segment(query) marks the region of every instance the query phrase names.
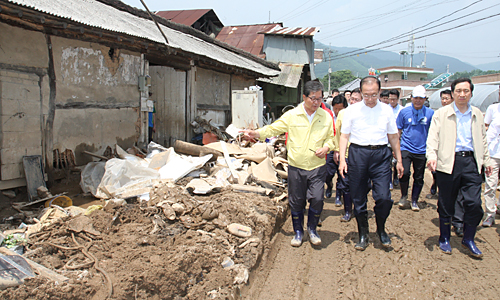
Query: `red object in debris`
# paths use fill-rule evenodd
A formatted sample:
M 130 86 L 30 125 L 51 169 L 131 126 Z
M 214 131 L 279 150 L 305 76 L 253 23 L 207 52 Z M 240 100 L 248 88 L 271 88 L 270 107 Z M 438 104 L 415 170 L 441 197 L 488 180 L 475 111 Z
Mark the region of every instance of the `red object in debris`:
M 203 145 L 206 145 L 215 142 L 219 141 L 218 136 L 210 132 L 206 132 L 203 134 L 203 138 L 202 141 Z

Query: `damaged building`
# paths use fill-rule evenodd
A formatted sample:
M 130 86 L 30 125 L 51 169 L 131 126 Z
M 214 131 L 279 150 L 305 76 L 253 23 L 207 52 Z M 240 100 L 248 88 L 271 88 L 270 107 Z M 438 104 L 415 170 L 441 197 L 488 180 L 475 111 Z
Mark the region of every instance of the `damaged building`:
M 157 119 L 155 141 L 169 148 L 176 139 L 189 140 L 194 136 L 188 124 L 198 115 L 219 124 L 230 125 L 231 91 L 255 85 L 258 78 L 277 76 L 281 70 L 277 65 L 224 43 L 186 25 L 177 24 L 114 0 L 0 0 L 0 108 L 2 121 L 0 127 L 0 189 L 26 185 L 22 160 L 23 156 L 40 155 L 50 180 L 53 167 L 64 167 L 70 164 L 82 165 L 92 160 L 84 151 L 102 154 L 107 147 L 117 144 L 123 148 L 145 144 L 148 139 L 148 114 L 154 102 Z

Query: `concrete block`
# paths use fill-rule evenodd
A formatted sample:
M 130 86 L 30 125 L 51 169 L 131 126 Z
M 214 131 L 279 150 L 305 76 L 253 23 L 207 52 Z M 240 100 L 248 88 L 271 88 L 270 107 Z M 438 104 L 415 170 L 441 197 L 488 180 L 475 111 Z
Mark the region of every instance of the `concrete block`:
M 41 146 L 41 140 L 42 136 L 41 132 L 3 132 L 3 135 L 1 148 L 17 148 L 22 149 L 32 147 L 37 147 Z
M 40 86 L 39 88 L 38 84 L 32 84 L 35 82 L 26 80 L 24 81 L 31 84 L 24 84 L 24 88 L 26 96 L 25 100 L 30 101 L 38 101 L 39 103 L 41 95 L 40 94 Z
M 23 156 L 34 155 L 42 155 L 42 147 L 40 146 L 38 147 L 30 147 L 22 149 L 18 148 L 3 148 L 0 150 L 0 154 L 1 160 L 3 164 L 9 164 L 22 163 L 22 158 Z
M 21 111 L 20 104 L 19 106 L 20 102 L 19 100 L 13 100 L 0 98 L 1 102 L 0 101 L 1 109 L 1 114 L 4 116 L 11 116 Z
M 21 100 L 23 101 L 19 101 L 19 111 L 24 113 L 27 116 L 39 116 L 41 108 L 40 107 L 40 101 L 35 101 Z
M 41 132 L 40 116 L 31 116 L 23 115 L 22 117 L 18 116 L 6 116 L 2 115 L 0 119 L 2 123 L 2 131 L 5 132 L 37 132 L 35 131 Z
M 0 96 L 1 99 L 14 100 L 21 100 L 26 98 L 26 93 L 24 89 L 22 84 L 19 84 L 10 82 L 2 81 L 2 93 Z
M 8 180 L 26 177 L 24 175 L 24 171 L 23 166 L 21 161 L 20 163 L 4 164 L 3 163 L 0 167 L 1 171 L 0 176 L 1 174 L 1 180 Z
M 23 84 L 23 78 L 18 78 L 17 73 L 12 73 L 15 75 L 11 77 L 5 77 L 1 80 L 4 82 L 18 84 Z

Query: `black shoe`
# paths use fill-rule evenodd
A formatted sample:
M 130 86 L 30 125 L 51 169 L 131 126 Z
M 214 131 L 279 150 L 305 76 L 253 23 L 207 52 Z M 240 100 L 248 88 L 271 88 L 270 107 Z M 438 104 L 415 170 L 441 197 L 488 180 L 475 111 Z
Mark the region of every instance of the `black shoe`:
M 463 227 L 453 226 L 453 230 L 455 233 L 457 237 L 463 237 Z
M 399 178 L 396 177 L 395 179 L 394 177 L 393 184 L 394 187 L 398 187 L 400 182 L 399 183 Z
M 368 247 L 369 239 L 368 232 L 369 234 L 368 220 L 368 216 L 366 212 L 365 214 L 357 216 L 356 217 L 358 228 L 359 238 L 359 242 L 355 245 L 355 249 L 363 251 Z
M 377 229 L 377 233 L 379 237 L 383 247 L 388 247 L 391 245 L 391 241 L 389 236 L 388 235 L 385 230 L 385 227 L 386 219 L 381 218 L 377 216 L 376 217 Z
M 328 185 L 327 183 L 327 188 L 325 192 L 325 197 L 327 198 L 331 198 L 332 194 L 333 184 Z
M 430 189 L 430 193 L 431 195 L 435 195 L 437 192 L 437 188 L 436 184 L 433 184 Z

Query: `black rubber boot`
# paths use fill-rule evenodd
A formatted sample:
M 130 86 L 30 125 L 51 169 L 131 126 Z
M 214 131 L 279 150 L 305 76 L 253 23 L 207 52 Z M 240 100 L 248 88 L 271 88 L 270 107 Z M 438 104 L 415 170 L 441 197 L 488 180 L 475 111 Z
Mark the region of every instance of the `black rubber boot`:
M 396 166 L 394 166 L 393 171 L 393 186 L 395 187 L 399 186 L 400 183 L 398 175 L 398 171 Z
M 420 185 L 416 183 L 414 183 L 412 189 L 412 200 L 411 209 L 414 211 L 419 211 L 420 209 L 418 206 L 418 201 L 423 185 Z
M 330 183 L 327 183 L 327 187 L 325 191 L 325 198 L 331 198 L 332 194 L 333 185 L 330 181 Z
M 337 207 L 338 207 L 342 206 L 342 193 L 340 191 L 336 190 L 335 205 Z
M 400 209 L 406 209 L 410 208 L 410 204 L 408 201 L 408 192 L 409 182 L 404 182 L 400 181 L 401 198 L 398 204 Z
M 351 193 L 345 193 L 343 194 L 344 204 L 344 215 L 341 219 L 341 222 L 349 222 L 352 218 L 352 200 L 350 194 Z
M 479 250 L 475 244 L 474 240 L 477 228 L 478 227 L 468 225 L 464 222 L 464 230 L 462 242 L 463 247 L 467 248 L 470 252 L 470 255 L 476 258 L 481 258 L 483 255 L 481 251 Z
M 356 215 L 357 226 L 358 224 L 359 242 L 355 245 L 355 249 L 358 250 L 364 251 L 367 247 L 369 242 L 369 237 L 368 235 L 369 233 L 368 216 L 366 212 L 365 214 L 357 216 Z
M 316 246 L 322 245 L 321 244 L 321 239 L 319 235 L 316 230 L 318 222 L 319 222 L 321 212 L 320 211 L 316 211 L 310 208 L 309 207 L 308 213 L 308 217 L 307 228 L 309 236 L 310 242 L 312 244 Z
M 295 247 L 299 247 L 302 243 L 303 238 L 304 234 L 303 224 L 304 222 L 304 211 L 296 212 L 292 211 L 291 213 L 292 217 L 292 222 L 295 235 L 291 242 L 291 245 Z
M 389 236 L 388 235 L 385 230 L 385 227 L 386 219 L 376 216 L 377 232 L 383 247 L 388 247 L 391 245 L 391 241 Z
M 451 254 L 452 250 L 450 242 L 451 232 L 451 218 L 440 218 L 440 228 L 439 247 L 442 252 L 446 254 Z

